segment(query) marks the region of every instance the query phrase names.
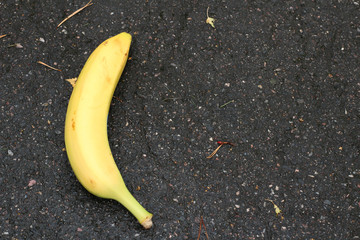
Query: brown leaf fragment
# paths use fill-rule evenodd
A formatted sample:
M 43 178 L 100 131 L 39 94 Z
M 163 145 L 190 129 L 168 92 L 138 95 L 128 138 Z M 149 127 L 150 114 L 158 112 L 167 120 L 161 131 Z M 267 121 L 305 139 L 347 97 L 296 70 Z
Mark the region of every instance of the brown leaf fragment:
M 73 16 L 81 11 L 87 7 L 92 5 L 92 3 L 93 5 L 92 0 L 90 0 L 87 4 L 82 7 L 71 14 L 62 21 L 57 25 L 57 28 L 61 26 L 62 24 Z
M 74 78 L 66 79 L 66 81 L 70 83 L 72 86 L 73 87 L 75 87 L 77 79 L 76 77 Z

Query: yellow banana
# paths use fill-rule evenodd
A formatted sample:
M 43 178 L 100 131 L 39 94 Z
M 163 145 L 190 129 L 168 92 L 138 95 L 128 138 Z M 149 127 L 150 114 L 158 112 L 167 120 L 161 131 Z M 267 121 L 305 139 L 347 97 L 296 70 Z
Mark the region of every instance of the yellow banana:
M 99 45 L 90 56 L 84 66 L 79 76 L 69 101 L 65 123 L 65 142 L 67 154 L 72 168 L 76 176 L 82 185 L 91 193 L 101 198 L 113 199 L 119 202 L 131 212 L 146 229 L 152 227 L 152 214 L 146 211 L 130 193 L 125 184 L 115 162 L 109 145 L 107 131 L 107 118 L 113 94 L 126 63 L 131 42 L 131 35 L 127 33 L 121 33 L 108 39 Z

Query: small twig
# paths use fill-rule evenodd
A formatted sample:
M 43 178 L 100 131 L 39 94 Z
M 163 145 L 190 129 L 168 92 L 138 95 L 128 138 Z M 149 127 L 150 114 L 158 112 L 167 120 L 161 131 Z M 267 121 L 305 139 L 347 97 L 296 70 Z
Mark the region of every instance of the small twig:
M 220 144 L 207 158 L 209 159 L 213 157 L 217 152 L 223 144 Z
M 55 68 L 43 62 L 39 61 L 36 62 L 40 64 L 41 64 L 49 68 L 54 70 L 59 71 L 61 72 L 62 70 Z
M 201 216 L 199 228 L 198 236 L 197 240 L 201 239 L 200 238 L 201 230 L 202 226 L 204 227 L 205 233 L 207 240 L 209 240 L 209 237 L 207 233 L 205 223 L 204 225 L 203 217 Z
M 6 34 L 2 35 L 0 35 L 0 39 L 8 35 Z
M 203 218 L 201 215 L 201 222 L 204 228 L 205 232 L 206 238 L 209 240 L 209 239 L 206 228 L 205 224 L 203 220 Z
M 73 16 L 81 11 L 85 8 L 92 5 L 94 3 L 90 3 L 93 1 L 91 0 L 90 0 L 87 4 L 82 7 L 71 14 L 67 17 L 61 22 L 58 24 L 57 28 L 61 26 L 63 23 Z
M 226 145 L 234 146 L 236 145 L 230 142 L 218 141 L 216 142 L 220 145 L 207 157 L 208 159 L 213 157 L 217 152 L 220 148 L 221 146 Z
M 123 102 L 119 97 L 115 96 L 112 97 L 114 98 L 120 102 Z
M 229 104 L 234 102 L 236 100 L 232 100 L 230 101 L 229 101 L 224 104 L 219 107 L 222 108 Z
M 198 235 L 198 236 L 197 240 L 201 239 L 200 238 L 201 231 L 202 225 L 201 219 L 200 221 Z

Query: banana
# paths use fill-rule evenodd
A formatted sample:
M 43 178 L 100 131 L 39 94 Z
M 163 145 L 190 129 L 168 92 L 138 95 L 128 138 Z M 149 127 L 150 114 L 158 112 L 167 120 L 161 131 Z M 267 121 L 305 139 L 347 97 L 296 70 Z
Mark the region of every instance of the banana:
M 121 33 L 106 40 L 98 46 L 90 56 L 84 66 L 78 78 L 70 98 L 66 115 L 65 126 L 65 142 L 67 154 L 72 168 L 77 178 L 84 187 L 91 193 L 99 197 L 109 199 L 113 199 L 119 202 L 133 214 L 144 228 L 149 229 L 152 225 L 152 214 L 145 210 L 132 195 L 127 188 L 119 171 L 115 162 L 109 145 L 107 131 L 107 119 L 111 101 L 116 87 L 123 70 L 126 64 L 132 36 L 127 33 Z

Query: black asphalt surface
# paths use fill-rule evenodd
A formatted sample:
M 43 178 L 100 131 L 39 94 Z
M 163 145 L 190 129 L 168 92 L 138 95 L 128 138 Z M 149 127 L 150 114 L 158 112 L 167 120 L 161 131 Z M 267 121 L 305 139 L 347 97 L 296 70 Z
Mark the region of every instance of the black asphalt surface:
M 198 239 L 200 221 L 204 220 L 199 239 L 360 239 L 360 233 L 360 126 L 360 79 L 360 0 L 321 1 L 233 0 L 214 1 L 192 0 L 185 1 L 119 0 L 98 1 L 71 18 L 59 28 L 55 27 L 67 16 L 84 5 L 86 1 L 65 1 L 61 0 L 35 1 L 1 0 L 0 5 L 0 35 L 8 34 L 0 39 L 1 108 L 0 195 L 0 239 Z M 72 87 L 65 79 L 77 77 L 90 53 L 104 40 L 123 31 L 133 35 L 130 57 L 112 102 L 108 123 L 109 141 L 118 166 L 129 189 L 144 207 L 153 214 L 154 227 L 145 231 L 132 215 L 117 202 L 98 198 L 87 192 L 75 178 L 67 158 L 64 141 L 64 120 Z M 235 146 L 223 145 L 214 157 L 206 159 L 218 146 L 217 141 L 231 141 Z M 206 22 L 208 6 L 210 17 L 216 19 L 214 29 Z M 52 70 L 36 62 L 41 61 L 63 71 Z M 272 201 L 282 211 L 277 217 Z

